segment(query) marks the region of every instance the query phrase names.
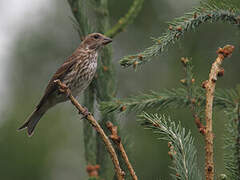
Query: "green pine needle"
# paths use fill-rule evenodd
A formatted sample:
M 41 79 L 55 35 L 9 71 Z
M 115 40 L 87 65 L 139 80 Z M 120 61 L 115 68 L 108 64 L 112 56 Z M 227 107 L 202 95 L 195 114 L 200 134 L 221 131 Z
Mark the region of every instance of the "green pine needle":
M 228 118 L 226 124 L 226 129 L 224 141 L 225 141 L 224 152 L 224 164 L 227 171 L 227 174 L 230 179 L 239 179 L 240 175 L 240 121 L 240 114 L 239 105 L 238 103 L 234 109 L 230 108 L 226 109 L 225 112 Z
M 154 134 L 160 135 L 158 139 L 165 140 L 170 142 L 170 149 L 171 155 L 173 159 L 173 166 L 170 168 L 174 170 L 174 172 L 172 175 L 174 179 L 179 180 L 177 179 L 186 180 L 198 180 L 202 179 L 197 166 L 197 151 L 194 145 L 194 140 L 189 130 L 188 132 L 182 127 L 180 123 L 176 125 L 177 124 L 170 119 L 162 115 L 152 115 L 145 113 L 139 116 L 139 123 L 147 129 L 152 130 Z
M 128 67 L 133 65 L 134 68 L 151 60 L 152 57 L 158 55 L 166 49 L 172 44 L 173 44 L 183 36 L 185 32 L 192 30 L 196 28 L 201 24 L 208 23 L 206 22 L 212 23 L 220 21 L 225 22 L 232 24 L 238 25 L 240 24 L 239 13 L 240 15 L 239 4 L 236 0 L 231 0 L 235 2 L 234 4 L 230 3 L 230 0 L 224 0 L 219 2 L 219 0 L 210 0 L 208 3 L 204 1 L 202 2 L 200 7 L 194 9 L 190 12 L 179 18 L 175 18 L 172 22 L 169 23 L 169 28 L 161 37 L 153 39 L 154 43 L 151 47 L 145 49 L 144 51 L 134 55 L 125 56 L 120 60 L 120 64 L 124 67 Z M 239 6 L 235 6 L 236 3 Z

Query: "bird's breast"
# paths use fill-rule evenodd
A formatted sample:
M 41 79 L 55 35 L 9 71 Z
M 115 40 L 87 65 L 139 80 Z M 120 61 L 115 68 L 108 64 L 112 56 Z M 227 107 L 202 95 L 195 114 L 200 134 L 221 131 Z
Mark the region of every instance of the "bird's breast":
M 72 71 L 68 75 L 68 81 L 64 83 L 71 89 L 73 95 L 76 96 L 88 87 L 88 86 L 91 82 L 95 74 L 97 67 L 97 62 L 98 54 L 96 53 L 92 53 L 94 54 L 88 54 L 90 55 L 83 60 L 85 61 L 80 61 L 74 66 Z

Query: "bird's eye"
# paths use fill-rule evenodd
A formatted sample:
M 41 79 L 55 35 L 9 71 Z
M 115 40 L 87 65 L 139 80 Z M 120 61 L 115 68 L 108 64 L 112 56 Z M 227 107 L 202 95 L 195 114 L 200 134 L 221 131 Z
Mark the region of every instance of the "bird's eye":
M 94 34 L 94 39 L 98 39 L 100 37 L 97 33 L 95 36 Z

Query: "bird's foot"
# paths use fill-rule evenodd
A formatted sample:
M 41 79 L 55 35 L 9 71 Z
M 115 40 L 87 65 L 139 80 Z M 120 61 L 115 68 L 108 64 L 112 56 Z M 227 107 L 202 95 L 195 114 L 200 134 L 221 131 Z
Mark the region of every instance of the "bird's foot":
M 84 111 L 82 112 L 80 112 L 83 116 L 81 119 L 87 118 L 90 114 L 91 116 L 91 114 L 86 107 L 84 107 Z
M 70 90 L 67 85 L 63 83 L 58 79 L 53 81 L 55 82 L 53 83 L 57 83 L 59 86 L 59 90 L 61 93 L 65 93 L 67 97 L 69 97 L 71 93 Z

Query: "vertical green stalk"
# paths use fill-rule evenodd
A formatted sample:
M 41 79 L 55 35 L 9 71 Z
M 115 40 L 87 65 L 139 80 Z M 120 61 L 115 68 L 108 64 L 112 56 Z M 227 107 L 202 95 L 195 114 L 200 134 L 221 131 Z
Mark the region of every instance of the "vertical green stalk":
M 87 164 L 95 165 L 96 163 L 96 149 L 95 134 L 92 127 L 91 126 L 88 121 L 83 121 L 83 129 L 84 141 L 85 155 L 85 159 Z M 95 103 L 94 87 L 92 83 L 85 92 L 84 95 L 84 105 L 88 108 L 89 112 L 94 113 L 94 101 Z
M 81 38 L 92 32 L 90 29 L 95 29 L 95 32 L 99 32 L 104 34 L 110 27 L 109 22 L 108 4 L 108 0 L 92 0 L 88 1 L 84 0 L 68 0 L 72 10 L 73 14 L 77 21 L 79 27 L 78 31 Z M 98 69 L 95 77 L 93 81 L 89 87 L 85 92 L 84 97 L 84 105 L 88 108 L 89 112 L 94 112 L 94 108 L 95 92 L 96 90 L 96 97 L 98 101 L 110 101 L 115 93 L 115 75 L 113 66 L 111 62 L 112 54 L 112 49 L 109 45 L 103 49 L 99 59 Z M 84 121 L 84 136 L 85 158 L 88 164 L 96 164 L 96 163 L 100 165 L 100 176 L 105 179 L 110 179 L 109 166 L 108 155 L 104 145 L 98 137 L 94 138 L 95 136 L 92 129 L 88 123 Z M 114 121 L 114 114 L 101 114 L 101 119 L 100 124 L 103 128 L 105 132 L 108 132 L 105 125 L 107 121 Z M 94 28 L 89 28 L 91 27 L 90 22 L 94 25 Z M 87 12 L 88 6 L 90 6 L 91 10 Z M 88 16 L 90 12 L 92 16 Z M 116 122 L 113 123 L 116 124 Z
M 77 21 L 77 23 L 74 23 L 79 33 L 81 39 L 88 34 L 94 31 L 106 34 L 112 37 L 123 30 L 129 24 L 135 19 L 142 6 L 144 0 L 134 0 L 134 2 L 125 16 L 119 20 L 117 24 L 111 29 L 110 29 L 108 5 L 108 0 L 68 0 L 72 10 L 73 14 Z M 84 97 L 84 105 L 88 108 L 90 112 L 94 112 L 94 106 L 95 98 L 97 102 L 106 101 L 111 101 L 116 94 L 115 77 L 115 71 L 113 65 L 111 61 L 112 57 L 112 47 L 108 45 L 108 46 L 103 49 L 98 61 L 99 61 L 96 76 L 93 81 L 89 87 L 85 92 Z M 97 135 L 95 139 L 95 134 L 93 133 L 92 128 L 88 123 L 84 121 L 84 133 L 85 155 L 86 160 L 88 164 L 96 164 L 96 163 L 100 165 L 100 174 L 101 178 L 107 179 L 111 179 L 113 172 L 109 171 L 110 162 L 104 145 Z M 106 122 L 109 121 L 113 122 L 114 125 L 118 125 L 117 124 L 115 117 L 113 113 L 103 113 L 102 111 L 101 116 L 100 124 L 105 132 L 109 132 L 106 128 Z M 117 152 L 119 156 L 120 165 L 124 164 L 119 152 Z
M 239 173 L 240 171 L 240 106 L 238 103 L 238 107 L 237 112 L 238 113 L 237 120 L 237 136 L 236 149 L 237 163 L 237 167 Z M 240 179 L 240 177 L 237 178 Z
M 70 6 L 73 14 L 76 19 L 77 22 L 73 24 L 76 26 L 80 37 L 80 39 L 82 39 L 88 34 L 92 32 L 88 17 L 87 10 L 87 6 L 88 2 L 85 0 L 68 0 Z M 84 141 L 85 159 L 87 164 L 96 164 L 96 151 L 95 134 L 91 126 L 87 121 L 83 121 L 83 131 Z M 84 106 L 88 107 L 89 112 L 94 112 L 94 106 L 95 98 L 94 89 L 95 87 L 92 83 L 84 93 Z
M 97 77 L 95 82 L 96 86 L 96 97 L 98 102 L 105 101 L 111 101 L 113 96 L 115 95 L 115 73 L 113 65 L 111 61 L 112 57 L 112 50 L 111 46 L 107 46 L 109 47 L 106 47 L 102 50 L 101 55 L 99 59 L 99 63 L 97 73 Z M 109 21 L 108 2 L 108 0 L 95 0 L 96 6 L 97 7 L 98 7 L 95 12 L 98 18 L 96 22 L 96 28 L 98 32 L 103 33 L 107 31 L 110 27 Z M 99 163 L 100 167 L 100 177 L 101 177 L 105 179 L 111 179 L 112 173 L 113 172 L 109 172 L 109 165 L 110 165 L 108 156 L 105 147 L 103 143 L 97 135 L 96 144 L 97 142 L 97 154 L 96 159 L 98 165 Z M 115 119 L 114 114 L 106 114 L 102 113 L 101 116 L 100 124 L 104 131 L 108 132 L 107 128 L 106 127 L 106 122 L 109 121 L 116 123 Z

